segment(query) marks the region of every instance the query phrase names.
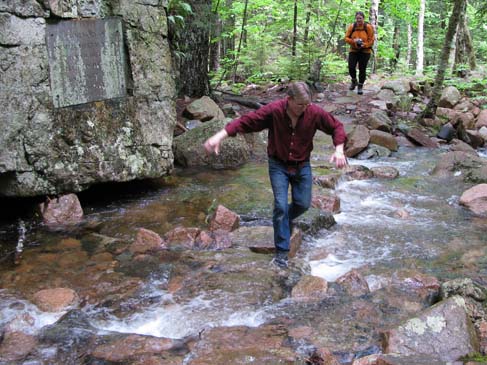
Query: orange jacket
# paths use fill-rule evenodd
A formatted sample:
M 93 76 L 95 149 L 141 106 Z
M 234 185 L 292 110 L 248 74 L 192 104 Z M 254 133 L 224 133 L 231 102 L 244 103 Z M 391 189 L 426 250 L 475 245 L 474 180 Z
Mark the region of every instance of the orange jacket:
M 350 46 L 350 52 L 358 52 L 371 53 L 371 49 L 374 43 L 374 30 L 373 26 L 369 23 L 364 24 L 364 26 L 356 26 L 356 27 L 352 34 L 353 27 L 353 23 L 349 25 L 345 34 L 345 40 Z M 354 41 L 357 37 L 363 40 L 363 48 L 357 48 Z M 367 30 L 364 28 L 367 27 Z

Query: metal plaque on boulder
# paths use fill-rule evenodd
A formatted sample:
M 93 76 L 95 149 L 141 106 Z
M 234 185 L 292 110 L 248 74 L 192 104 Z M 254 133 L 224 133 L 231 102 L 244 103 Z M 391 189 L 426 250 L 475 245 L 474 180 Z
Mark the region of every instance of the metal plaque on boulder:
M 126 95 L 127 84 L 126 79 L 126 60 L 123 40 L 122 23 L 120 18 L 113 17 L 102 19 L 91 19 L 60 21 L 54 24 L 48 24 L 46 32 L 49 61 L 51 88 L 54 106 L 59 107 L 81 104 L 93 101 L 122 97 Z

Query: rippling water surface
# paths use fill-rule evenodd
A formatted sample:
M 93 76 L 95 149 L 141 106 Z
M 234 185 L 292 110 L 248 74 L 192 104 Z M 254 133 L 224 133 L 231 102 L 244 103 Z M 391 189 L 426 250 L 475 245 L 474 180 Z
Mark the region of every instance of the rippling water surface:
M 311 266 L 311 273 L 332 282 L 351 269 L 365 266 L 375 268 L 400 266 L 405 260 L 432 260 L 448 253 L 451 248 L 464 250 L 487 243 L 486 221 L 474 218 L 457 203 L 465 186 L 453 181 L 439 180 L 429 175 L 442 151 L 403 148 L 391 157 L 373 161 L 350 160 L 350 164 L 361 164 L 370 168 L 378 166 L 394 166 L 401 174 L 396 180 L 381 180 L 341 181 L 335 191 L 341 200 L 341 210 L 335 217 L 337 224 L 331 230 L 305 243 L 300 256 Z M 204 227 L 209 207 L 216 203 L 222 204 L 244 216 L 262 216 L 270 218 L 272 197 L 265 163 L 250 163 L 239 169 L 215 172 L 190 170 L 179 171 L 174 176 L 147 184 L 136 184 L 116 192 L 108 188 L 98 188 L 98 193 L 81 194 L 87 223 L 97 227 L 101 234 L 121 240 L 130 241 L 138 228 L 144 227 L 162 235 L 176 225 Z M 278 315 L 287 308 L 287 299 L 258 306 L 241 303 L 238 299 L 242 292 L 215 291 L 200 294 L 181 303 L 160 284 L 167 279 L 162 274 L 143 276 L 144 284 L 135 299 L 136 310 L 121 314 L 92 303 L 85 303 L 83 310 L 88 314 L 92 324 L 101 330 L 109 330 L 174 338 L 180 338 L 197 333 L 206 326 L 238 325 L 257 326 Z M 0 290 L 0 327 L 16 318 L 16 325 L 28 332 L 36 332 L 45 325 L 56 321 L 60 316 L 43 313 L 21 296 L 39 279 L 55 282 L 54 276 L 64 276 L 50 260 L 42 261 L 42 256 L 61 250 L 55 243 L 71 235 L 79 238 L 80 232 L 54 232 L 33 224 L 29 226 L 23 263 L 17 277 L 5 273 L 15 269 L 6 263 L 1 270 L 5 280 L 17 280 L 16 290 Z M 81 247 L 62 248 L 73 276 L 84 287 L 96 286 L 98 275 L 116 275 L 110 267 L 110 258 L 106 263 L 100 253 L 92 257 L 93 247 L 81 237 Z M 4 232 L 9 231 L 11 246 L 16 245 L 11 226 L 4 226 Z M 32 275 L 30 280 L 21 278 L 23 273 L 39 271 L 39 276 Z M 437 268 L 432 271 L 447 275 L 448 268 Z M 86 273 L 87 267 L 99 267 L 92 275 Z M 25 322 L 17 319 L 27 312 L 30 318 Z M 327 251 L 327 256 L 317 258 L 316 251 Z M 375 285 L 373 274 L 368 279 L 371 286 Z M 36 261 L 28 254 L 30 250 L 35 252 Z M 485 150 L 480 153 L 483 158 L 487 158 Z

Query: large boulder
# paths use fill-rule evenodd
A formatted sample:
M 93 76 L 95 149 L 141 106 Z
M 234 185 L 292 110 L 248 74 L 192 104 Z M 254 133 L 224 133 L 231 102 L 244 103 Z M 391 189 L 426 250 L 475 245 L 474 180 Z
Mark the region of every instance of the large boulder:
M 460 198 L 460 204 L 465 206 L 474 213 L 478 215 L 487 216 L 487 184 L 483 183 L 485 184 L 480 184 L 473 187 L 465 191 Z
M 385 111 L 379 110 L 378 111 L 374 111 L 367 120 L 367 125 L 369 129 L 374 130 L 379 130 L 385 132 L 391 133 L 392 129 L 392 122 Z
M 477 118 L 477 120 L 475 126 L 477 129 L 481 129 L 483 127 L 487 127 L 487 109 L 485 109 L 481 111 Z
M 227 122 L 219 120 L 216 120 L 207 122 L 202 125 L 174 138 L 174 142 L 173 147 L 175 162 L 180 165 L 186 167 L 207 166 L 216 169 L 234 168 L 240 166 L 249 160 L 251 156 L 251 149 L 250 145 L 242 135 L 226 138 L 222 143 L 219 155 L 208 155 L 203 146 L 205 141 L 224 127 Z
M 385 147 L 390 150 L 393 151 L 397 151 L 398 149 L 398 144 L 394 136 L 387 132 L 386 132 L 379 130 L 373 130 L 371 131 L 370 132 L 370 143 Z
M 0 31 L 2 83 L 0 90 L 0 103 L 4 108 L 0 118 L 0 196 L 27 196 L 50 195 L 81 191 L 96 183 L 160 177 L 168 174 L 172 168 L 173 160 L 171 146 L 176 113 L 173 99 L 176 93 L 167 30 L 164 2 L 149 1 L 132 4 L 121 2 L 108 6 L 101 1 L 29 1 L 3 1 L 0 7 Z M 119 34 L 122 29 L 120 59 L 107 51 L 114 42 L 108 42 L 105 24 L 119 21 Z M 56 32 L 59 37 L 76 37 L 59 45 L 69 54 L 71 64 L 63 65 L 62 53 L 56 54 L 48 42 Z M 84 28 L 84 33 L 62 31 L 66 26 L 72 29 Z M 72 44 L 80 47 L 85 51 L 75 54 Z M 55 72 L 68 67 L 70 72 Z M 73 87 L 59 87 L 64 82 Z M 97 73 L 99 69 L 103 69 L 103 76 Z M 94 86 L 95 80 L 104 80 Z M 127 72 L 123 71 L 125 59 Z
M 369 143 L 370 138 L 369 131 L 366 127 L 361 125 L 357 125 L 352 132 L 348 135 L 348 139 L 345 148 L 345 153 L 347 157 L 353 157 L 361 152 L 366 149 Z
M 183 115 L 191 119 L 197 119 L 203 122 L 205 122 L 213 119 L 224 120 L 225 116 L 223 112 L 219 107 L 212 99 L 207 96 L 204 96 L 199 99 L 195 100 L 188 105 L 187 106 L 183 113 Z
M 439 107 L 452 108 L 460 101 L 461 97 L 461 95 L 457 88 L 453 86 L 448 86 L 443 90 L 439 101 L 438 104 Z
M 78 198 L 75 194 L 67 194 L 57 198 L 51 199 L 44 203 L 41 203 L 39 207 L 43 220 L 46 225 L 57 225 L 76 224 L 81 222 L 84 214 Z
M 479 348 L 478 339 L 476 335 L 475 330 L 467 314 L 466 304 L 464 299 L 459 296 L 454 296 L 429 308 L 418 316 L 407 321 L 398 327 L 387 332 L 385 338 L 385 353 L 396 353 L 404 355 L 428 355 L 433 356 L 445 361 L 457 361 L 460 357 L 477 352 Z
M 440 177 L 451 177 L 455 175 L 458 176 L 467 182 L 478 183 L 487 183 L 487 164 L 484 160 L 477 156 L 463 151 L 453 151 L 442 155 L 432 172 L 432 175 Z

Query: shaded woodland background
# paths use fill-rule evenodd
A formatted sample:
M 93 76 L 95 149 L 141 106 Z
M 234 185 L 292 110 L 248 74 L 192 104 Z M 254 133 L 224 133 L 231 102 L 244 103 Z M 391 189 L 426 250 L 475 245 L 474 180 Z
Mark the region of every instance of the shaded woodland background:
M 344 81 L 347 77 L 346 60 L 348 48 L 343 39 L 347 25 L 353 22 L 355 11 L 364 11 L 368 22 L 374 25 L 376 32 L 376 40 L 373 57 L 369 65 L 369 71 L 393 78 L 410 75 L 416 75 L 434 79 L 437 85 L 450 82 L 460 89 L 472 91 L 480 97 L 484 94 L 487 81 L 485 74 L 485 65 L 487 57 L 487 26 L 485 22 L 487 11 L 487 3 L 482 0 L 244 0 L 170 0 L 169 7 L 170 36 L 175 65 L 178 72 L 178 95 L 195 96 L 210 95 L 212 90 L 226 86 L 237 92 L 243 84 L 297 79 L 318 82 Z

